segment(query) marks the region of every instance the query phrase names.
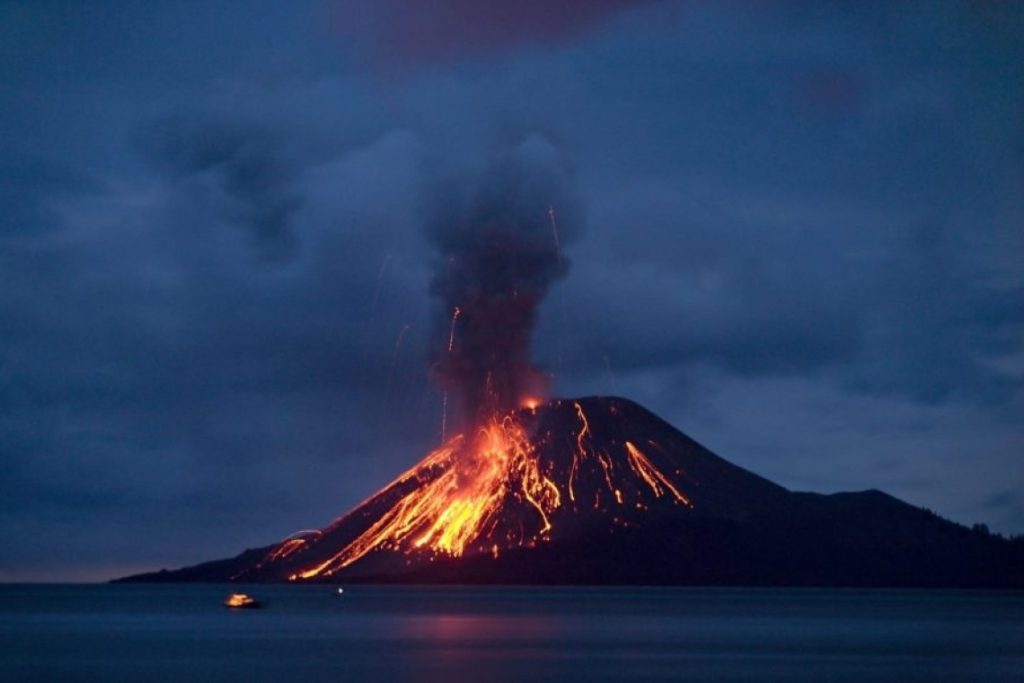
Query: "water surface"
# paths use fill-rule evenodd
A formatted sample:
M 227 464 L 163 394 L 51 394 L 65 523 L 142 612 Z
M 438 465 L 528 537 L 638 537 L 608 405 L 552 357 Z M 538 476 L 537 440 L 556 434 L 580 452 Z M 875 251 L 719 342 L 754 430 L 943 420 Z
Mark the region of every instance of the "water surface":
M 341 597 L 329 586 L 93 585 L 0 585 L 0 681 L 281 681 L 285 680 L 554 681 L 646 680 L 719 681 L 988 681 L 1024 682 L 1024 594 L 1009 592 L 872 590 L 539 588 L 382 588 L 350 586 Z M 219 604 L 227 593 L 241 589 L 266 601 L 263 610 L 230 611 Z

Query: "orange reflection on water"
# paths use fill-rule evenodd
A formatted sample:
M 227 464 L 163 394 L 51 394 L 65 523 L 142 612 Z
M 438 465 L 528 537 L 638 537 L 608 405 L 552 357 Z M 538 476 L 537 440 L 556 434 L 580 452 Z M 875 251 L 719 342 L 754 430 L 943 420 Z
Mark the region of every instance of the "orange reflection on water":
M 410 616 L 402 621 L 399 635 L 412 639 L 434 641 L 451 644 L 458 643 L 472 643 L 477 645 L 492 642 L 505 644 L 517 641 L 532 641 L 549 637 L 558 631 L 558 625 L 553 621 L 538 615 L 492 615 L 441 614 L 428 616 Z

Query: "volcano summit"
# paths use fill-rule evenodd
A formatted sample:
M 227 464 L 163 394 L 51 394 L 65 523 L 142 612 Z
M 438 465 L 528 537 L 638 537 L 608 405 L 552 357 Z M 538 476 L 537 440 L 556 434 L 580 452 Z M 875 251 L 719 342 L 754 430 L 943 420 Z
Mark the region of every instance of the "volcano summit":
M 309 581 L 457 583 L 946 586 L 1024 587 L 1024 544 L 963 527 L 877 491 L 827 495 L 793 492 L 725 461 L 634 402 L 619 398 L 594 397 L 555 401 L 511 412 L 451 439 L 356 508 L 320 530 L 298 534 L 272 546 L 245 551 L 237 557 L 182 569 L 128 577 L 127 581 Z

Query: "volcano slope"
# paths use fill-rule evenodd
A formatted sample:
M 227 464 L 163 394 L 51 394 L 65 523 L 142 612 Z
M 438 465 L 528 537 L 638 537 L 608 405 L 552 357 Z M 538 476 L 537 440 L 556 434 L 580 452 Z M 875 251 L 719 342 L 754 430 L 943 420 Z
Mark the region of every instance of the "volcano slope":
M 386 487 L 322 530 L 304 533 L 230 558 L 180 569 L 127 577 L 121 581 L 253 581 L 423 583 L 749 585 L 1024 587 L 1024 543 L 969 529 L 875 490 L 827 495 L 793 492 L 727 462 L 637 404 L 622 398 L 593 397 L 576 400 L 558 400 L 492 420 L 468 434 L 456 436 Z

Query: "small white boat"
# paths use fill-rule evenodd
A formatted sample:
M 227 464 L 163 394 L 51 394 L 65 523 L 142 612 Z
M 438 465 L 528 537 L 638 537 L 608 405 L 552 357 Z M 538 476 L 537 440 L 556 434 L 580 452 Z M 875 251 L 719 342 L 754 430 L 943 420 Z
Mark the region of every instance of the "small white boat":
M 223 603 L 227 608 L 235 609 L 256 608 L 261 607 L 261 603 L 245 593 L 233 593 L 226 598 Z

